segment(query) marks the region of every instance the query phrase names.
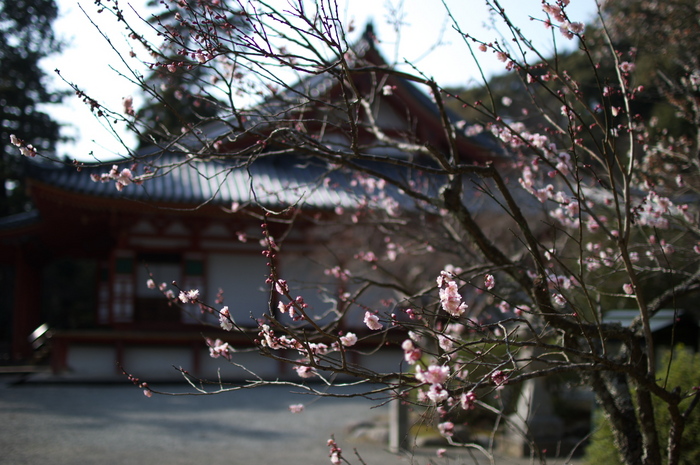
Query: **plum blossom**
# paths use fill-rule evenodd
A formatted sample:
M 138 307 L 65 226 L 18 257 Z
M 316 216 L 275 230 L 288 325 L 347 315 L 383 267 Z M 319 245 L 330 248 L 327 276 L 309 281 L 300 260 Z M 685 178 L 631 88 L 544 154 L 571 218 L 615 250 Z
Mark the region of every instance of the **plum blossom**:
M 229 308 L 228 306 L 224 306 L 219 313 L 219 318 L 220 326 L 225 330 L 230 332 L 233 328 L 233 324 L 232 319 L 230 315 Z
M 278 293 L 282 295 L 285 295 L 289 293 L 289 288 L 286 280 L 282 279 L 278 279 L 275 284 L 275 288 Z
M 333 465 L 339 465 L 342 463 L 341 456 L 342 450 L 336 443 L 333 438 L 332 438 L 327 441 L 327 445 L 331 448 L 329 456 L 330 460 Z
M 199 298 L 200 294 L 199 290 L 195 289 L 193 289 L 186 292 L 184 291 L 180 291 L 178 298 L 183 303 L 196 303 L 197 299 Z
M 623 286 L 623 290 L 625 294 L 630 295 L 631 295 L 634 293 L 634 289 L 631 283 L 625 283 Z
M 133 105 L 133 98 L 132 96 L 122 97 L 122 101 L 123 109 L 124 113 L 128 115 L 133 116 L 135 115 L 135 111 Z
M 354 345 L 356 344 L 358 339 L 356 335 L 351 332 L 349 332 L 343 336 L 340 337 L 341 342 L 343 346 L 349 347 Z
M 439 345 L 442 349 L 443 350 L 448 353 L 453 351 L 454 349 L 454 344 L 453 340 L 448 337 L 444 335 L 440 334 L 438 337 Z
M 91 175 L 91 179 L 95 182 L 100 182 L 105 183 L 114 180 L 115 182 L 115 186 L 119 192 L 121 191 L 127 186 L 131 184 L 141 184 L 144 178 L 143 176 L 137 177 L 133 173 L 129 168 L 124 168 L 120 171 L 118 165 L 113 165 L 111 169 L 108 173 L 104 173 L 100 175 L 94 174 Z
M 449 366 L 430 365 L 426 370 L 419 366 L 416 373 L 416 377 L 418 380 L 427 384 L 442 384 L 446 381 L 449 376 L 450 372 Z
M 317 374 L 316 370 L 312 367 L 301 365 L 299 365 L 294 367 L 294 369 L 301 378 L 311 378 L 317 375 Z
M 20 139 L 13 134 L 10 134 L 10 140 L 11 144 L 19 148 L 21 155 L 31 158 L 35 157 L 38 154 L 32 144 L 26 144 L 26 142 Z
M 212 340 L 206 337 L 205 341 L 209 347 L 211 358 L 217 358 L 222 357 L 230 360 L 233 350 L 229 344 L 224 342 L 220 339 Z
M 436 404 L 440 403 L 444 401 L 449 397 L 449 393 L 442 385 L 438 384 L 432 384 L 426 394 L 427 398 Z
M 491 375 L 491 379 L 494 384 L 500 389 L 501 388 L 508 382 L 508 374 L 500 370 L 495 370 Z
M 437 426 L 440 433 L 443 437 L 452 437 L 454 434 L 454 430 L 455 426 L 453 422 L 449 421 L 444 422 L 440 423 Z
M 151 398 L 153 394 L 153 392 L 149 389 L 144 389 L 143 392 L 146 397 Z
M 413 365 L 417 363 L 421 359 L 422 355 L 422 351 L 416 347 L 411 339 L 405 339 L 401 346 L 404 351 L 404 358 L 408 364 Z
M 561 294 L 557 293 L 552 296 L 554 304 L 558 307 L 561 308 L 565 306 L 566 304 L 566 298 Z
M 579 34 L 583 32 L 585 28 L 584 24 L 580 22 L 575 22 L 571 23 L 568 23 L 567 26 L 570 31 L 576 34 Z
M 487 274 L 486 276 L 485 274 L 484 282 L 486 289 L 490 290 L 494 288 L 495 284 L 495 279 L 493 275 L 489 274 Z
M 468 307 L 462 300 L 457 284 L 450 273 L 443 271 L 437 279 L 437 282 L 440 289 L 439 294 L 442 307 L 446 312 L 455 317 L 460 317 L 465 312 Z
M 552 16 L 556 21 L 561 22 L 565 22 L 566 18 L 564 13 L 561 7 L 553 5 L 546 3 L 544 3 L 542 7 L 543 11 Z
M 364 322 L 367 327 L 371 330 L 380 330 L 383 328 L 383 324 L 379 320 L 377 315 L 367 310 L 364 317 Z
M 288 408 L 291 413 L 301 413 L 304 409 L 304 405 L 302 404 L 293 404 L 288 406 Z
M 156 286 L 154 280 L 152 279 L 148 279 L 146 283 L 148 289 L 155 289 Z
M 625 62 L 627 61 L 620 63 L 619 67 L 622 72 L 626 73 L 630 73 L 634 71 L 636 67 L 635 63 Z
M 475 408 L 476 396 L 472 390 L 468 392 L 464 393 L 460 396 L 460 402 L 462 409 L 466 410 L 470 410 Z

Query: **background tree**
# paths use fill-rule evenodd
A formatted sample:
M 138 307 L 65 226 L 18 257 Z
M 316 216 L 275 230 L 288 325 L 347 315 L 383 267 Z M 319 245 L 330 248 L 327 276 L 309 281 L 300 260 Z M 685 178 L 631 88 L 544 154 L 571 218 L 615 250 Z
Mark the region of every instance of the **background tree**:
M 342 177 L 357 203 L 330 216 L 306 215 L 302 198 L 274 209 L 262 204 L 243 207 L 262 222 L 262 251 L 269 260 L 270 309 L 256 318 L 255 341 L 261 354 L 294 366 L 302 380 L 299 386 L 316 391 L 302 381 L 313 376 L 333 385 L 331 374 L 342 374 L 373 385 L 368 391 L 407 401 L 437 414 L 439 430 L 455 444 L 453 416 L 481 409 L 493 413 L 498 422 L 512 423 L 499 391 L 554 374 L 571 376 L 592 389 L 609 424 L 620 460 L 627 464 L 680 464 L 683 430 L 700 399 L 697 389 L 669 385 L 668 362 L 658 366 L 650 319 L 663 307 L 680 311 L 681 299 L 696 299 L 700 283 L 700 231 L 694 189 L 683 180 L 697 175 L 697 137 L 675 138 L 634 109 L 633 103 L 643 90 L 635 85 L 636 67 L 630 50 L 617 50 L 604 26 L 599 29 L 608 47 L 591 48 L 583 25 L 566 15 L 567 0 L 544 3 L 539 23 L 553 32 L 552 40 L 578 40 L 591 84 L 577 79 L 579 67 L 565 68 L 567 61 L 541 54 L 496 0 L 487 2 L 506 28 L 505 40 L 473 38 L 453 22 L 469 53 L 494 53 L 520 79 L 538 125 L 531 127 L 512 117 L 512 97 L 496 99 L 491 90 L 478 102 L 453 94 L 417 70 L 408 73 L 367 59 L 373 48 L 371 30 L 353 46 L 334 1 L 290 3 L 281 8 L 266 2 L 254 2 L 238 13 L 249 27 L 226 26 L 226 16 L 209 16 L 227 3 L 203 1 L 202 21 L 187 22 L 199 44 L 185 53 L 203 56 L 196 65 L 155 52 L 158 67 L 189 72 L 193 66 L 226 70 L 216 88 L 199 90 L 228 97 L 217 121 L 202 120 L 190 125 L 149 158 L 135 157 L 131 170 L 118 167 L 94 180 L 115 183 L 120 190 L 167 173 L 174 167 L 224 160 L 221 171 L 250 170 L 257 162 L 270 158 L 320 171 L 306 188 L 333 185 Z M 335 305 L 323 315 L 314 314 L 277 262 L 284 257 L 286 231 L 302 223 L 316 225 L 319 242 L 335 236 L 327 231 L 356 232 L 353 253 L 338 261 L 341 249 L 332 247 L 318 262 L 329 264 L 328 272 L 343 282 L 343 292 L 328 291 Z M 436 128 L 390 126 L 378 118 L 385 96 L 407 92 L 406 81 L 422 88 L 432 99 Z M 683 116 L 695 136 L 700 133 L 694 101 L 700 84 L 700 70 L 694 70 L 674 83 L 673 104 L 687 109 Z M 368 356 L 389 344 L 402 348 L 405 368 L 387 374 L 352 363 L 350 355 Z M 223 329 L 249 333 L 231 318 L 230 310 L 201 303 L 198 290 L 182 290 L 171 302 L 196 303 L 218 316 Z M 637 316 L 629 327 L 604 321 L 608 312 L 621 306 L 635 309 Z M 445 110 L 448 100 L 477 112 L 482 124 L 459 121 Z M 212 355 L 236 363 L 235 348 L 224 341 L 207 341 Z M 363 334 L 346 333 L 342 321 L 359 316 L 367 326 Z M 268 90 L 264 102 L 239 106 L 236 96 Z M 123 120 L 144 133 L 148 125 L 127 108 Z M 158 31 L 170 44 L 180 44 L 180 34 L 164 27 Z M 664 409 L 671 425 L 667 436 L 660 433 L 657 419 Z M 486 140 L 498 140 L 502 148 L 485 157 Z M 128 25 L 134 39 L 157 51 L 137 31 L 138 25 Z M 276 192 L 252 182 L 260 194 L 281 196 L 288 186 Z M 341 463 L 341 450 L 331 441 L 331 462 Z M 525 431 L 535 457 L 545 460 L 533 438 Z M 460 444 L 491 455 L 482 445 L 469 441 Z M 664 159 L 672 159 L 684 172 L 667 168 Z M 410 108 L 401 108 L 411 121 L 418 117 Z M 359 340 L 372 347 L 370 351 L 356 349 Z M 216 385 L 213 392 L 241 389 Z M 387 296 L 382 307 L 371 294 Z M 153 388 L 138 382 L 149 396 Z
M 52 24 L 59 12 L 54 0 L 25 0 L 10 2 L 2 0 L 0 4 L 0 137 L 2 149 L 0 160 L 0 171 L 3 184 L 0 188 L 0 216 L 21 212 L 27 210 L 27 197 L 24 191 L 21 162 L 10 142 L 10 134 L 14 135 L 45 154 L 53 154 L 55 144 L 59 139 L 59 125 L 40 108 L 42 104 L 57 103 L 61 100 L 61 93 L 50 89 L 46 74 L 39 64 L 42 59 L 60 50 L 60 44 L 54 36 Z
M 137 119 L 149 129 L 140 136 L 140 145 L 144 147 L 173 140 L 173 134 L 182 134 L 184 128 L 213 119 L 226 104 L 218 99 L 225 97 L 225 93 L 216 94 L 213 90 L 221 79 L 225 79 L 227 72 L 215 66 L 197 66 L 211 58 L 206 51 L 211 47 L 196 32 L 198 23 L 207 22 L 209 27 L 222 29 L 220 34 L 227 34 L 245 25 L 237 9 L 212 2 L 186 2 L 183 7 L 171 7 L 168 3 L 151 1 L 146 6 L 164 8 L 161 12 L 150 17 L 149 21 L 154 28 L 167 32 L 167 39 L 156 48 L 147 47 L 154 57 L 160 57 L 156 63 L 149 63 L 150 72 L 143 82 L 145 102 L 136 112 Z

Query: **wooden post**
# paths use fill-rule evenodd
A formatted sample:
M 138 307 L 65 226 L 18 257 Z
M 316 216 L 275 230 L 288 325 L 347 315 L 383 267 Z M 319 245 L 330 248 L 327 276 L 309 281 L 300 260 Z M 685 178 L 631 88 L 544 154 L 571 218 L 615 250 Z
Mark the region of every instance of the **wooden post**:
M 407 449 L 408 425 L 408 408 L 400 398 L 392 400 L 389 404 L 389 450 L 393 453 L 398 453 Z

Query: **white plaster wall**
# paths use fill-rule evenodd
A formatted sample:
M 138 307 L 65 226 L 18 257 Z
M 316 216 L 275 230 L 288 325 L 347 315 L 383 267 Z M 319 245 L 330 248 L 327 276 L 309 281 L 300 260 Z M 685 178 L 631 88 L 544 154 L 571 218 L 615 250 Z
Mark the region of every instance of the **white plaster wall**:
M 181 367 L 187 370 L 193 370 L 193 359 L 191 347 L 165 346 L 148 346 L 128 346 L 124 348 L 123 357 L 123 364 L 124 368 L 127 372 L 136 376 L 144 381 L 150 381 L 150 382 L 182 379 L 181 374 L 172 367 Z
M 70 344 L 67 349 L 66 359 L 69 376 L 84 377 L 93 379 L 110 378 L 115 377 L 118 373 L 118 369 L 116 365 L 117 356 L 115 346 L 111 346 L 91 344 Z
M 307 313 L 323 321 L 333 317 L 329 312 L 336 308 L 337 284 L 337 278 L 323 274 L 326 268 L 303 254 L 289 254 L 280 256 L 280 263 L 279 267 L 281 278 L 286 280 L 290 289 L 290 293 L 293 297 L 302 296 L 308 306 Z
M 220 287 L 224 292 L 224 305 L 228 306 L 230 312 L 237 324 L 244 326 L 256 326 L 250 318 L 251 313 L 256 319 L 267 311 L 269 294 L 265 280 L 269 273 L 266 259 L 260 254 L 232 254 L 218 253 L 210 255 L 207 259 L 207 296 L 213 301 Z

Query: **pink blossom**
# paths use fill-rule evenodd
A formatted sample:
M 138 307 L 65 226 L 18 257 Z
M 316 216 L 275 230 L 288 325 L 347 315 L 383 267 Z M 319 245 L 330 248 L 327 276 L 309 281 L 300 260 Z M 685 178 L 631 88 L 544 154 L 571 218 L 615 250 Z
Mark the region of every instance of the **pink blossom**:
M 636 67 L 635 63 L 625 62 L 627 61 L 620 63 L 619 67 L 622 72 L 626 73 L 630 73 L 634 71 Z
M 146 283 L 147 287 L 150 289 L 155 289 L 155 283 L 153 279 L 148 279 Z
M 289 293 L 289 288 L 285 279 L 278 279 L 275 284 L 275 288 L 278 293 L 282 295 L 287 295 L 285 294 Z
M 545 3 L 542 7 L 544 11 L 552 16 L 556 21 L 561 22 L 565 22 L 566 18 L 565 17 L 562 9 L 558 6 L 556 6 Z
M 132 172 L 128 168 L 124 168 L 115 178 L 116 182 L 116 187 L 120 192 L 125 186 L 130 185 L 133 181 L 133 176 Z
M 197 299 L 198 299 L 200 294 L 199 290 L 195 289 L 186 292 L 184 291 L 180 291 L 178 298 L 183 303 L 196 303 Z
M 304 405 L 302 404 L 292 404 L 294 405 L 289 405 L 289 411 L 292 413 L 301 413 L 304 409 Z
M 495 284 L 495 279 L 493 275 L 489 274 L 486 274 L 484 280 L 486 289 L 490 290 L 494 288 Z
M 455 426 L 453 422 L 447 421 L 446 422 L 440 423 L 437 425 L 439 431 L 442 436 L 447 437 L 452 437 L 454 434 L 454 428 Z
M 230 314 L 228 306 L 224 306 L 219 313 L 219 321 L 222 328 L 227 331 L 231 331 L 233 328 L 233 323 Z
M 220 339 L 212 340 L 207 338 L 205 340 L 210 349 L 210 357 L 215 358 L 223 357 L 230 360 L 233 350 L 229 344 L 224 342 Z
M 574 38 L 575 37 L 574 33 L 564 26 L 563 26 L 559 28 L 561 34 L 566 38 L 570 40 Z
M 294 368 L 298 375 L 302 378 L 311 378 L 317 375 L 317 373 L 315 369 L 311 367 L 302 365 L 298 365 L 294 367 Z
M 625 283 L 623 286 L 623 290 L 625 293 L 626 294 L 631 295 L 634 293 L 634 289 L 632 285 L 629 283 Z
M 122 98 L 123 110 L 125 114 L 132 116 L 134 116 L 135 112 L 133 105 L 133 98 L 132 96 L 129 96 Z
M 449 393 L 442 385 L 438 384 L 432 384 L 429 389 L 426 395 L 430 400 L 436 404 L 438 404 L 444 401 L 449 397 Z
M 475 408 L 476 396 L 472 390 L 468 392 L 464 393 L 460 397 L 460 401 L 462 409 L 466 410 L 470 410 Z
M 446 456 L 447 450 L 444 448 L 440 448 L 436 450 L 436 456 L 440 458 L 442 458 Z
M 565 297 L 561 294 L 557 293 L 552 296 L 554 303 L 557 307 L 563 307 L 566 305 L 566 301 Z
M 363 261 L 370 262 L 375 262 L 377 261 L 377 257 L 373 252 L 369 251 L 370 252 L 361 252 L 355 255 L 355 258 Z
M 406 315 L 412 320 L 419 320 L 422 318 L 420 314 L 419 314 L 413 309 L 409 308 L 405 310 Z
M 447 379 L 450 373 L 450 368 L 447 366 L 430 365 L 426 370 L 419 366 L 416 373 L 416 378 L 420 381 L 429 384 L 443 384 Z
M 439 345 L 444 351 L 448 353 L 453 351 L 454 349 L 454 344 L 453 340 L 448 337 L 441 334 L 438 337 Z
M 370 330 L 380 330 L 383 328 L 383 324 L 379 320 L 377 315 L 367 310 L 364 317 L 364 322 Z
M 343 336 L 340 337 L 341 342 L 343 346 L 349 347 L 354 345 L 356 344 L 358 340 L 357 336 L 353 333 L 349 332 Z
M 500 370 L 495 370 L 491 375 L 491 379 L 494 384 L 500 388 L 508 382 L 508 375 L 502 371 Z
M 568 25 L 570 31 L 574 33 L 579 34 L 583 32 L 585 28 L 584 24 L 580 22 L 573 22 Z
M 153 394 L 153 392 L 149 389 L 144 389 L 143 392 L 146 397 L 151 398 Z
M 26 144 L 28 145 L 19 147 L 20 153 L 24 156 L 31 158 L 36 157 L 37 153 L 35 149 L 32 144 Z
M 329 454 L 330 460 L 333 465 L 337 465 L 341 464 L 341 456 L 342 450 L 337 444 L 333 438 L 332 438 L 327 441 L 327 446 L 331 449 Z
M 437 280 L 439 288 L 440 286 L 439 294 L 442 307 L 446 312 L 455 317 L 460 317 L 465 312 L 468 307 L 466 304 L 462 302 L 462 298 L 459 293 L 458 286 L 454 279 L 452 278 L 450 273 L 443 271 Z
M 411 339 L 405 339 L 401 346 L 404 351 L 404 358 L 408 364 L 413 365 L 422 358 L 422 353 L 420 349 L 415 347 Z

